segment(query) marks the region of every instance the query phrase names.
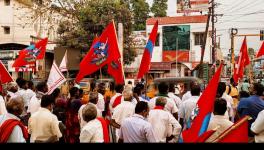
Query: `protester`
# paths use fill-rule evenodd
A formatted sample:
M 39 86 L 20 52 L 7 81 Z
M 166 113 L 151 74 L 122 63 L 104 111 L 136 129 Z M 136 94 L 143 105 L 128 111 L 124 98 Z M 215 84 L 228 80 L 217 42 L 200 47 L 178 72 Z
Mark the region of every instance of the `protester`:
M 156 103 L 156 99 L 159 97 L 165 97 L 167 101 L 167 102 L 164 109 L 165 110 L 171 113 L 176 119 L 177 121 L 178 117 L 178 108 L 176 106 L 175 102 L 171 99 L 168 97 L 168 88 L 169 88 L 167 83 L 163 82 L 161 82 L 158 86 L 159 93 L 158 93 L 156 97 L 152 98 L 149 102 L 150 103 L 148 103 L 151 110 L 154 109 Z
M 250 127 L 251 125 L 256 119 L 260 111 L 264 110 L 264 102 L 261 96 L 263 96 L 264 87 L 263 85 L 258 83 L 254 83 L 253 86 L 250 87 L 250 92 L 251 96 L 247 98 L 242 98 L 239 103 L 238 108 L 237 110 L 240 118 L 241 118 L 247 115 L 251 117 L 253 119 L 249 120 L 249 137 L 252 138 L 253 138 L 253 136 L 250 131 Z
M 98 96 L 98 103 L 96 104 L 98 109 L 101 111 L 98 113 L 102 114 L 105 110 L 105 102 L 104 97 L 106 90 L 105 83 L 99 83 L 97 88 Z
M 156 101 L 156 105 L 154 109 L 149 112 L 148 120 L 151 124 L 152 126 L 157 139 L 157 142 L 161 142 L 163 143 L 167 142 L 176 137 L 177 140 L 179 136 L 181 131 L 181 126 L 177 120 L 172 116 L 172 114 L 166 111 L 164 111 L 164 107 L 167 101 L 166 102 L 166 98 L 162 97 L 158 97 Z
M 178 109 L 179 108 L 180 108 L 182 101 L 179 97 L 175 95 L 175 84 L 169 84 L 169 88 L 168 97 L 172 99 L 172 101 L 173 99 L 176 105 Z
M 42 95 L 43 97 L 48 90 L 48 87 L 46 82 L 41 82 L 37 84 L 36 88 L 37 90 L 36 95 L 34 95 L 31 99 L 29 103 L 28 111 L 26 112 L 29 112 L 31 115 L 37 111 L 39 111 L 37 110 L 41 107 L 40 106 Z
M 237 108 L 239 102 L 238 100 L 239 92 L 237 87 L 237 83 L 235 82 L 234 78 L 231 78 L 230 81 L 230 85 L 227 85 L 226 89 L 226 93 L 232 97 L 233 99 L 234 104 L 234 108 Z
M 79 89 L 76 87 L 72 87 L 70 90 L 70 98 L 67 102 L 66 113 L 66 124 L 65 122 L 66 127 L 66 131 L 65 136 L 67 144 L 68 143 L 79 143 L 80 129 L 80 125 L 78 117 L 78 111 L 80 108 L 82 104 L 79 98 Z
M 249 85 L 248 79 L 244 79 L 246 80 L 242 83 L 241 87 L 241 91 L 245 91 L 249 93 L 250 83 Z
M 192 96 L 191 93 L 191 91 L 187 91 L 182 97 L 182 102 L 183 102 L 188 99 Z M 198 85 L 198 83 L 194 81 L 193 80 L 190 84 L 190 88 L 191 90 L 193 86 Z
M 115 128 L 117 129 L 116 132 L 116 139 L 118 139 L 119 131 L 121 124 L 124 119 L 133 115 L 135 110 L 135 106 L 132 102 L 133 97 L 133 93 L 132 93 L 131 89 L 125 89 L 122 94 L 124 98 L 124 101 L 120 104 L 114 108 L 114 110 L 111 121 L 111 125 Z
M 200 95 L 201 89 L 199 85 L 193 85 L 191 88 L 191 94 L 192 96 L 188 99 L 182 102 L 181 107 L 180 106 L 179 113 L 180 123 L 183 128 L 183 129 L 187 129 L 191 127 L 192 119 L 192 113 L 193 111 L 196 107 L 198 101 L 200 97 Z
M 253 122 L 251 126 L 251 130 L 255 136 L 255 142 L 258 143 L 264 143 L 264 110 L 261 110 L 263 111 L 259 112 L 258 116 L 255 121 L 256 122 Z
M 216 98 L 214 105 L 214 110 L 213 114 L 214 114 L 210 120 L 207 131 L 208 130 L 216 130 L 215 133 L 210 136 L 206 141 L 207 142 L 213 142 L 213 140 L 214 140 L 227 129 L 233 125 L 233 124 L 229 119 L 225 117 L 225 113 L 227 110 L 227 101 L 225 99 L 221 98 L 217 99 Z
M 81 112 L 83 120 L 86 122 L 81 130 L 80 137 L 80 142 L 83 143 L 102 143 L 104 142 L 104 138 L 102 125 L 98 119 L 96 119 L 97 117 L 97 110 L 96 105 L 90 103 L 86 105 L 85 106 Z M 97 92 L 96 94 L 98 95 Z
M 0 143 L 25 143 L 28 137 L 28 133 L 26 128 L 20 120 L 19 117 L 22 113 L 24 109 L 23 99 L 20 97 L 14 97 L 16 98 L 12 98 L 7 102 L 6 107 L 8 113 L 6 113 L 2 115 L 0 115 Z
M 235 116 L 234 114 L 235 110 L 233 101 L 232 97 L 228 95 L 225 93 L 226 89 L 226 84 L 224 82 L 220 82 L 218 85 L 217 93 L 216 97 L 218 98 L 222 98 L 227 101 L 227 111 L 225 113 L 225 117 L 226 115 L 227 119 L 234 121 L 234 116 Z
M 118 142 L 121 143 L 153 143 L 157 142 L 157 140 L 153 129 L 151 124 L 145 120 L 147 117 L 149 112 L 149 108 L 147 103 L 143 101 L 139 102 L 138 102 L 135 108 L 135 114 L 132 116 L 125 119 L 122 122 L 120 129 L 119 140 Z
M 116 85 L 115 88 L 115 92 L 116 92 L 114 96 L 110 99 L 109 107 L 111 114 L 113 113 L 113 109 L 119 104 L 121 103 L 122 93 L 124 89 L 124 85 Z M 114 102 L 115 104 L 113 107 Z M 118 102 L 119 101 L 121 102 Z
M 6 98 L 6 102 L 10 101 L 8 100 L 17 96 L 16 95 L 15 93 L 18 91 L 18 87 L 16 82 L 9 82 L 7 85 L 7 94 L 5 100 Z
M 27 99 L 30 97 L 28 97 L 26 92 L 28 88 L 28 84 L 26 80 L 22 78 L 21 79 L 17 81 L 17 83 L 19 88 L 17 92 L 16 91 L 16 95 L 22 97 L 24 102 L 25 109 L 25 113 L 27 111 L 30 99 Z
M 101 112 L 97 106 L 98 100 L 98 93 L 96 92 L 90 92 L 89 95 L 89 103 L 87 104 L 82 105 L 79 110 L 78 112 L 78 116 L 80 123 L 80 127 L 82 130 L 83 126 L 88 122 L 85 122 L 82 116 L 83 116 L 83 111 L 84 107 L 85 107 L 89 104 L 94 105 L 97 111 L 97 113 L 96 117 L 102 117 L 102 116 Z
M 29 120 L 29 124 L 28 128 L 29 132 L 31 135 L 30 142 L 33 143 L 33 142 L 40 143 L 47 143 L 45 142 L 51 143 L 58 142 L 60 137 L 62 137 L 62 135 L 59 128 L 59 122 L 56 116 L 53 114 L 51 112 L 53 108 L 55 101 L 53 97 L 53 96 L 48 95 L 44 95 L 41 99 L 41 107 L 37 112 L 33 113 Z

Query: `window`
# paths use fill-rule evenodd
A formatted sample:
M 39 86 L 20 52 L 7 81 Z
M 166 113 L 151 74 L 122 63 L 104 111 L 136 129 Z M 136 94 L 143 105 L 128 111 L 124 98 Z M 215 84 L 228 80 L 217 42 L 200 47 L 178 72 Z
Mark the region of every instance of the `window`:
M 195 45 L 202 45 L 203 43 L 204 37 L 204 33 L 200 32 L 202 33 L 194 33 L 195 39 Z
M 190 26 L 188 25 L 180 25 L 178 26 L 164 26 L 163 29 L 163 49 L 165 51 L 172 51 L 177 49 L 178 50 L 190 50 Z
M 157 33 L 156 41 L 155 42 L 155 46 L 159 47 L 160 45 L 160 33 Z M 149 38 L 150 34 L 150 32 L 148 35 Z
M 4 5 L 6 6 L 10 6 L 10 0 L 4 0 Z
M 6 26 L 4 28 L 4 34 L 10 34 L 10 27 Z

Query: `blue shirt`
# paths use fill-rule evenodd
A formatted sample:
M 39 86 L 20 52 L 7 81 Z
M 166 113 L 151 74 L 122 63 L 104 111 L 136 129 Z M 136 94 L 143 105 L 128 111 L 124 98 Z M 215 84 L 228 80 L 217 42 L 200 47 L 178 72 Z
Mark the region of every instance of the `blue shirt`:
M 261 98 L 261 97 L 254 95 L 255 96 L 251 96 L 247 98 L 242 98 L 238 106 L 238 112 L 240 116 L 240 117 L 244 117 L 246 115 L 250 115 L 248 116 L 252 117 L 252 121 L 256 121 L 255 120 L 257 117 L 260 111 L 264 110 L 264 102 Z

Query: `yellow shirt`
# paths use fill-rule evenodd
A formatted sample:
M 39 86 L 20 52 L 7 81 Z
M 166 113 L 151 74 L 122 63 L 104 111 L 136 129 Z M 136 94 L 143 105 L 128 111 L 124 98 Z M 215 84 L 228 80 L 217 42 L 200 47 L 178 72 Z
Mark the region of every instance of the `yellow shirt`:
M 234 107 L 236 108 L 238 104 L 239 101 L 238 100 L 239 92 L 237 88 L 233 86 L 230 85 L 231 89 L 230 93 L 228 94 L 229 90 L 229 86 L 226 86 L 226 93 L 231 96 L 233 99 L 234 103 Z

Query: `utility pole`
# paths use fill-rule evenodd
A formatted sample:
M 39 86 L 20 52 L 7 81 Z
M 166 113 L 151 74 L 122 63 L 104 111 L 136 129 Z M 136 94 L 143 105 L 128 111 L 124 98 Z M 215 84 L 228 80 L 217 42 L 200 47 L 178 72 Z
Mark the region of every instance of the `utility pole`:
M 231 36 L 230 34 L 231 38 L 231 73 L 235 72 L 234 71 L 235 65 L 235 61 L 234 46 L 234 39 L 235 35 L 239 32 L 238 31 L 236 28 L 231 28 L 231 34 L 230 32 Z
M 214 0 L 211 1 L 212 16 L 211 20 L 212 24 L 212 64 L 216 63 L 215 62 L 215 42 L 216 44 L 215 39 L 215 5 Z

